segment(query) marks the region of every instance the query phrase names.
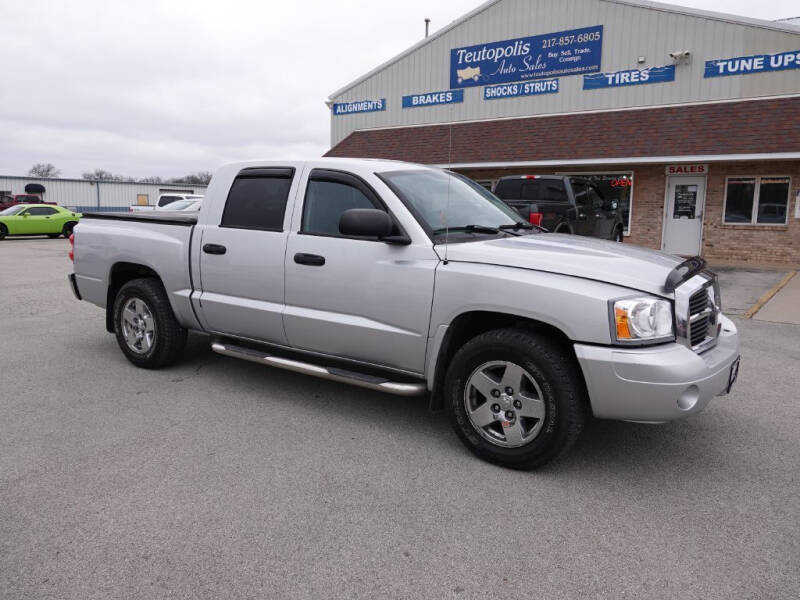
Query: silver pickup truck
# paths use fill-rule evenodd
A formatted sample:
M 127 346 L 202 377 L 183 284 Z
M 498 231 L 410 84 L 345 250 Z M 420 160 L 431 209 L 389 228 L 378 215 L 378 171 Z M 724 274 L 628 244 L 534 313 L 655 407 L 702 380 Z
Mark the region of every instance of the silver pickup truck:
M 432 409 L 446 409 L 456 432 L 470 451 L 487 460 L 513 468 L 534 468 L 562 454 L 579 436 L 587 416 L 656 423 L 701 412 L 713 397 L 729 392 L 738 371 L 738 336 L 734 324 L 721 313 L 718 281 L 699 257 L 686 260 L 630 245 L 540 231 L 472 180 L 447 171 L 399 162 L 349 159 L 321 159 L 304 162 L 248 162 L 225 165 L 214 175 L 200 212 L 191 215 L 127 214 L 85 214 L 73 235 L 74 273 L 69 276 L 75 296 L 106 309 L 106 325 L 131 363 L 142 368 L 160 368 L 180 359 L 189 329 L 210 335 L 213 352 L 398 395 L 429 394 Z

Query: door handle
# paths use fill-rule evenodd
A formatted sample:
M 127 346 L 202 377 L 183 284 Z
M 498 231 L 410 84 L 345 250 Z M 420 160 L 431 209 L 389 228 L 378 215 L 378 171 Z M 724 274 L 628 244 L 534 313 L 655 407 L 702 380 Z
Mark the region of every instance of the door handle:
M 295 263 L 300 264 L 312 266 L 323 266 L 325 263 L 325 257 L 313 254 L 302 253 L 298 253 L 294 255 L 294 259 Z
M 208 243 L 203 246 L 203 251 L 208 254 L 223 255 L 226 253 L 226 247 L 222 245 Z

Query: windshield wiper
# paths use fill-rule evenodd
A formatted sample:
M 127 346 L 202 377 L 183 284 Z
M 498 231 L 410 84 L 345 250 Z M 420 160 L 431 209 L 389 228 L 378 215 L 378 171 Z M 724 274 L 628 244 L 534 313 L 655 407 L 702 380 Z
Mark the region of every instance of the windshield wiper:
M 524 229 L 529 230 L 534 228 L 542 232 L 549 232 L 546 228 L 540 226 L 525 222 L 516 222 L 518 223 L 507 225 L 500 225 L 498 229 L 505 230 L 511 230 Z
M 476 224 L 471 224 L 469 225 L 454 227 L 445 227 L 436 229 L 432 232 L 435 234 L 442 234 L 448 231 L 455 232 L 484 233 L 496 234 L 501 233 L 507 233 L 499 228 Z

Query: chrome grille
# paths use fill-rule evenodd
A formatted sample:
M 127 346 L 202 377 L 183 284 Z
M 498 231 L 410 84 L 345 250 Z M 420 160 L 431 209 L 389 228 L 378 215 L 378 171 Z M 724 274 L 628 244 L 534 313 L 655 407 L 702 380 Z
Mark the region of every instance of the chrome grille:
M 676 311 L 677 339 L 697 353 L 703 352 L 715 346 L 719 333 L 719 318 L 720 308 L 719 289 L 716 278 L 713 274 L 707 272 L 694 277 L 675 290 Z
M 712 302 L 706 289 L 704 288 L 692 295 L 689 301 L 689 334 L 690 344 L 693 348 L 703 343 L 708 335 L 709 323 L 713 308 L 711 305 Z

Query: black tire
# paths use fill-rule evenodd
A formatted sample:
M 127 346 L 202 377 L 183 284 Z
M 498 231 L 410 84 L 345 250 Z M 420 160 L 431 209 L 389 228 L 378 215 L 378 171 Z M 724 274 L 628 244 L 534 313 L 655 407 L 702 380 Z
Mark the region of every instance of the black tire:
M 8 234 L 8 230 L 4 224 L 0 224 L 0 240 L 4 239 Z
M 464 444 L 481 459 L 510 468 L 527 470 L 539 467 L 555 459 L 572 446 L 582 431 L 586 417 L 587 398 L 582 377 L 575 359 L 559 346 L 548 340 L 544 335 L 520 329 L 501 329 L 487 332 L 472 339 L 459 349 L 450 364 L 445 378 L 445 399 L 452 426 Z M 519 447 L 503 447 L 487 440 L 471 422 L 465 404 L 466 385 L 471 375 L 481 366 L 495 361 L 510 361 L 520 366 L 535 379 L 541 391 L 545 412 L 539 431 L 530 441 Z M 492 401 L 488 396 L 486 402 Z
M 555 231 L 555 233 L 563 234 L 572 235 L 572 232 L 568 226 L 559 226 Z
M 61 235 L 65 238 L 69 238 L 70 236 L 73 232 L 74 227 L 77 223 L 73 222 L 69 222 L 64 225 Z
M 621 227 L 617 227 L 613 235 L 612 240 L 619 243 L 623 243 L 624 241 L 624 235 L 623 228 Z
M 119 347 L 131 363 L 141 368 L 156 369 L 173 364 L 181 357 L 187 340 L 187 331 L 176 320 L 161 282 L 154 278 L 139 278 L 131 281 L 122 286 L 116 296 L 113 308 L 115 334 Z M 152 345 L 146 352 L 138 353 L 129 346 L 123 334 L 122 313 L 126 304 L 133 298 L 143 301 L 153 318 L 155 324 Z

